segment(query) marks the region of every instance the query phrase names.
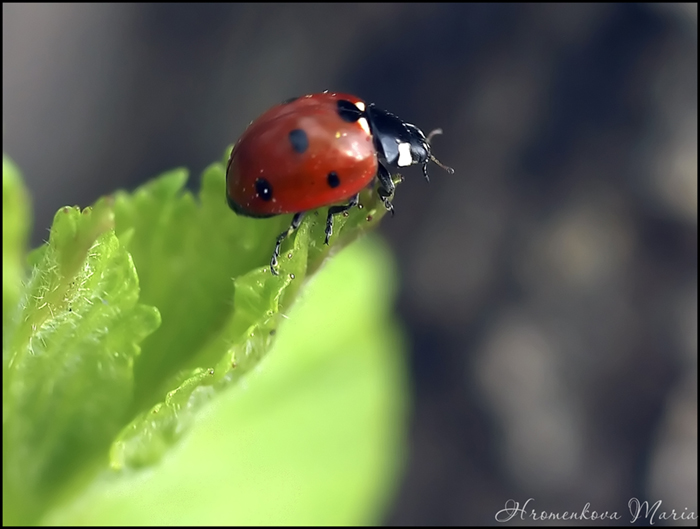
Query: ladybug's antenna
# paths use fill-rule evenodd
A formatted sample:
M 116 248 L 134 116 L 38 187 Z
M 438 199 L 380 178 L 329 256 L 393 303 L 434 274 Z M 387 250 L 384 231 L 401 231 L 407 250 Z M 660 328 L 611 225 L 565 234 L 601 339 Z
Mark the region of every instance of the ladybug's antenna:
M 450 174 L 454 174 L 454 169 L 441 163 L 430 151 L 428 159 L 437 165 Z M 426 138 L 426 142 L 428 146 L 431 146 L 431 141 L 434 136 L 439 135 L 443 133 L 442 129 L 438 128 L 430 132 Z M 429 180 L 427 172 L 427 162 L 423 167 L 423 173 L 427 180 Z
M 443 132 L 441 128 L 437 128 L 437 129 L 432 130 L 428 135 L 426 139 L 427 142 L 430 146 L 431 141 L 434 136 L 443 134 Z

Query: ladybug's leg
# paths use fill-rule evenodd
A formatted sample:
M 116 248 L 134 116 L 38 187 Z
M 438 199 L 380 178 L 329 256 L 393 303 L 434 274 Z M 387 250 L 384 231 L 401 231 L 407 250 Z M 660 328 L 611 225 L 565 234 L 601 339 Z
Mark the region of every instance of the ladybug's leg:
M 329 244 L 329 240 L 332 234 L 333 222 L 333 215 L 344 212 L 351 208 L 359 203 L 359 193 L 351 198 L 349 202 L 345 205 L 337 206 L 333 206 L 329 208 L 326 222 L 325 235 L 325 244 L 328 245 Z
M 379 196 L 383 202 L 387 210 L 391 211 L 392 217 L 394 214 L 394 209 L 392 204 L 389 199 L 393 194 L 395 189 L 395 185 L 392 179 L 390 172 L 380 163 L 378 167 L 377 177 L 379 182 L 378 193 Z
M 282 242 L 284 241 L 286 237 L 300 226 L 302 219 L 304 215 L 304 212 L 301 212 L 294 215 L 290 227 L 285 231 L 280 234 L 277 238 L 276 245 L 272 256 L 271 263 L 271 271 L 273 275 L 278 275 L 278 273 L 275 269 L 278 263 L 278 259 L 280 252 Z

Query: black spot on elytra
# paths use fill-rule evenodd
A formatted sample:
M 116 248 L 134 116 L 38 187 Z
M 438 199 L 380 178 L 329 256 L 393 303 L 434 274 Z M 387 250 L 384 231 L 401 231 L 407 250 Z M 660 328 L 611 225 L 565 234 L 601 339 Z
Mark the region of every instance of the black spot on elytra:
M 255 187 L 257 195 L 264 201 L 269 201 L 273 198 L 272 187 L 266 179 L 262 178 L 257 178 L 255 182 Z
M 358 109 L 356 105 L 349 101 L 340 99 L 337 103 L 337 111 L 339 115 L 344 121 L 352 123 L 358 121 L 361 116 L 362 118 L 362 112 Z
M 286 104 L 290 104 L 300 98 L 298 97 L 291 97 L 291 98 L 284 100 L 281 104 L 285 105 Z
M 332 171 L 327 176 L 328 185 L 332 188 L 337 188 L 340 184 L 340 180 L 338 175 L 336 172 Z
M 294 129 L 289 133 L 288 137 L 294 151 L 300 154 L 304 153 L 308 148 L 309 144 L 308 137 L 304 130 L 300 129 Z

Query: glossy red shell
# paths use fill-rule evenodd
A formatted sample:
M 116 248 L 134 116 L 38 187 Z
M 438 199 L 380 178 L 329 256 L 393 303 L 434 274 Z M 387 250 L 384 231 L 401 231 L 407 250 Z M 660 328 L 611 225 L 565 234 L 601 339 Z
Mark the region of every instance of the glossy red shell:
M 288 103 L 274 106 L 250 124 L 233 149 L 227 170 L 227 196 L 235 210 L 244 215 L 263 216 L 301 212 L 337 203 L 345 202 L 369 184 L 377 173 L 377 158 L 371 135 L 362 125 L 361 121 L 350 123 L 341 118 L 337 110 L 338 100 L 347 100 L 362 107 L 363 101 L 354 96 L 336 93 L 321 93 L 302 97 Z M 296 152 L 288 139 L 291 130 L 302 129 L 308 138 L 308 148 L 303 152 Z M 266 201 L 257 194 L 255 182 L 259 178 L 265 179 L 272 188 L 272 198 Z M 330 172 L 335 172 L 340 183 L 335 187 L 331 187 L 328 176 Z

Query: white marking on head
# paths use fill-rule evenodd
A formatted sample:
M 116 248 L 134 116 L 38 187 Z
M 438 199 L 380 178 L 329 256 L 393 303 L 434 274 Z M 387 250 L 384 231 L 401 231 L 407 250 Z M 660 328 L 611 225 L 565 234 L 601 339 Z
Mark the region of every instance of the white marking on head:
M 364 112 L 366 108 L 365 103 L 360 101 L 359 101 L 355 103 L 355 106 L 362 112 Z
M 366 119 L 367 118 L 361 117 L 357 122 L 365 132 L 369 135 L 371 135 L 371 131 L 368 123 Z
M 409 166 L 413 164 L 413 159 L 411 153 L 411 147 L 409 143 L 399 143 L 398 146 L 399 154 L 397 162 L 397 166 L 401 167 L 405 167 Z

